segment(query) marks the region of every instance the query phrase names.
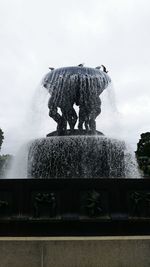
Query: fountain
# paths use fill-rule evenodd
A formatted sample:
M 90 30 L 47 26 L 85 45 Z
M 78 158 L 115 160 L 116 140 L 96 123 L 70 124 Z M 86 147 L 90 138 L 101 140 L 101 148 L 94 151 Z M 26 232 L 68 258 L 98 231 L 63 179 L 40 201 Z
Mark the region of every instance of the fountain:
M 49 99 L 48 103 L 49 115 L 57 124 L 57 130 L 50 133 L 44 138 L 35 139 L 22 147 L 19 153 L 12 173 L 16 175 L 15 178 L 22 178 L 20 179 L 0 179 L 0 235 L 4 236 L 72 236 L 76 235 L 87 236 L 110 235 L 150 234 L 150 211 L 149 207 L 150 199 L 150 193 L 148 189 L 150 185 L 150 180 L 146 179 L 127 179 L 130 178 L 140 178 L 135 158 L 124 141 L 107 137 L 101 132 L 96 130 L 96 118 L 101 112 L 101 103 L 100 96 L 105 89 L 109 90 L 111 80 L 106 71 L 106 67 L 100 68 L 88 68 L 81 65 L 76 67 L 69 67 L 57 69 L 53 69 L 46 75 L 42 81 L 42 92 L 49 92 Z M 20 177 L 20 170 L 22 174 Z
M 123 141 L 105 137 L 104 134 L 96 130 L 96 118 L 101 112 L 101 105 L 100 94 L 110 85 L 111 81 L 104 66 L 102 71 L 100 67 L 94 68 L 85 67 L 82 65 L 75 67 L 68 67 L 56 69 L 52 69 L 44 78 L 42 82 L 43 87 L 47 89 L 50 95 L 48 104 L 49 112 L 49 116 L 53 118 L 57 124 L 57 131 L 47 134 L 47 137 L 35 140 L 31 145 L 29 149 L 28 160 L 28 177 L 31 178 L 115 178 L 122 178 L 129 177 L 134 178 L 138 174 L 137 170 L 136 163 L 127 149 L 125 142 Z M 74 128 L 78 120 L 78 129 Z M 130 163 L 126 165 L 128 157 L 130 159 Z M 76 111 L 77 106 L 79 110 L 78 115 Z

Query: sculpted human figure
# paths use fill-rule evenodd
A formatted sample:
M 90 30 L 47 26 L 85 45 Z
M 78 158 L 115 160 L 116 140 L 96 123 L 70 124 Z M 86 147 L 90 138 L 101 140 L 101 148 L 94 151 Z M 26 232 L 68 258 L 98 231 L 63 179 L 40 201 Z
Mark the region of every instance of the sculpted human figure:
M 77 67 L 70 67 L 58 69 L 51 68 L 51 73 L 46 76 L 43 82 L 44 87 L 46 87 L 50 94 L 50 98 L 48 103 L 49 111 L 49 116 L 53 118 L 56 121 L 58 134 L 62 134 L 66 132 L 67 128 L 67 122 L 69 125 L 71 133 L 73 131 L 78 118 L 77 114 L 74 108 L 75 103 L 79 108 L 79 116 L 78 129 L 83 132 L 83 126 L 87 132 L 90 131 L 94 133 L 96 130 L 96 120 L 97 116 L 101 113 L 101 104 L 100 95 L 107 86 L 110 81 L 107 75 L 101 73 L 107 73 L 106 67 L 103 65 L 96 67 L 95 69 L 83 67 L 83 64 L 81 64 Z M 61 114 L 58 112 L 58 108 L 60 108 Z M 101 72 L 101 66 L 104 69 Z
M 73 131 L 78 118 L 76 113 L 73 107 L 73 104 L 67 102 L 66 100 L 66 104 L 65 106 L 60 104 L 61 105 L 57 105 L 53 102 L 53 98 L 51 96 L 48 103 L 49 111 L 49 116 L 53 118 L 57 123 L 57 128 L 58 134 L 63 134 L 67 129 L 67 121 L 69 125 L 71 131 Z M 62 114 L 61 116 L 58 112 L 58 108 L 60 108 Z
M 83 89 L 85 90 L 80 90 L 79 105 L 79 121 L 78 128 L 81 132 L 83 129 L 83 125 L 84 125 L 86 130 L 88 131 L 89 130 L 93 132 L 94 133 L 96 129 L 96 120 L 97 116 L 101 113 L 101 100 L 99 96 L 102 92 L 99 92 L 99 93 L 95 90 L 91 95 L 91 88 L 87 88 L 89 87 L 88 81 L 87 84 L 86 88 Z M 105 66 L 103 65 L 94 68 L 100 70 L 102 66 L 102 71 L 106 73 L 108 73 Z
M 79 121 L 78 128 L 80 131 L 83 130 L 83 125 L 85 125 L 85 128 L 88 132 L 89 130 L 92 131 L 94 133 L 96 129 L 96 121 L 95 121 L 97 117 L 101 112 L 101 101 L 98 95 L 97 98 L 93 99 L 89 104 L 85 105 L 80 105 L 79 112 Z

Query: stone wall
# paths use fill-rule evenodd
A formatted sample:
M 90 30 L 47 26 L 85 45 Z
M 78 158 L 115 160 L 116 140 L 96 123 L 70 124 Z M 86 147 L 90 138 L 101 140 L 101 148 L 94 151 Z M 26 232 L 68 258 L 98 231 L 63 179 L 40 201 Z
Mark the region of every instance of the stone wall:
M 72 237 L 61 237 L 41 238 L 39 237 L 35 238 L 30 237 L 22 238 L 12 238 L 0 237 L 0 267 L 83 267 L 150 267 L 150 236 L 140 237 L 125 237 Z

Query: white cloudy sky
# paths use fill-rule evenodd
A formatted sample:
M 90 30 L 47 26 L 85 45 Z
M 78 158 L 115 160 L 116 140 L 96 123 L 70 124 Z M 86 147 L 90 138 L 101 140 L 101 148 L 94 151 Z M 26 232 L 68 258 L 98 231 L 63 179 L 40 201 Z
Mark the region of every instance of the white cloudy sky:
M 74 65 L 85 62 L 87 66 L 94 67 L 98 65 L 103 64 L 107 66 L 115 88 L 117 106 L 120 113 L 123 128 L 122 137 L 133 145 L 138 141 L 141 132 L 150 131 L 150 42 L 150 0 L 74 0 L 7 0 L 0 0 L 0 126 L 5 133 L 5 141 L 3 145 L 2 153 L 13 153 L 15 144 L 15 132 L 17 133 L 27 110 L 32 97 L 41 79 L 48 69 L 48 65 L 56 67 Z M 119 131 L 116 125 L 115 132 Z M 109 119 L 111 125 L 111 116 Z

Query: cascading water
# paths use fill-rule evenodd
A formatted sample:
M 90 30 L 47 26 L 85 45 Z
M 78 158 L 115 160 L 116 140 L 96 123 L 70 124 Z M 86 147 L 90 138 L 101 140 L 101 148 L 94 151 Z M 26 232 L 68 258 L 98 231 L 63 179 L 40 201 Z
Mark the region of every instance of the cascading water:
M 104 72 L 100 70 L 91 68 L 83 67 L 85 68 L 77 67 L 67 67 L 63 68 L 60 68 L 46 74 L 43 80 L 43 84 L 51 94 L 52 90 L 55 94 L 55 92 L 63 97 L 67 91 L 74 95 L 76 93 L 72 93 L 77 87 L 81 87 L 81 91 L 83 88 L 83 93 L 87 91 L 84 90 L 86 86 L 86 88 L 91 91 L 87 92 L 91 95 L 95 89 L 97 89 L 99 94 L 106 88 L 111 81 L 111 80 L 108 75 Z
M 48 100 L 46 90 L 40 88 L 41 95 L 38 92 L 38 97 L 34 97 L 34 106 L 30 115 L 30 122 L 26 127 L 28 133 L 25 142 L 24 149 L 21 148 L 11 170 L 8 177 L 21 178 L 94 178 L 126 178 L 124 177 L 135 178 L 140 177 L 134 155 L 128 148 L 124 141 L 120 141 L 116 139 L 104 137 L 97 132 L 93 135 L 91 130 L 88 133 L 84 130 L 74 136 L 78 130 L 74 131 L 74 134 L 66 129 L 62 136 L 58 136 L 58 131 L 46 138 L 41 138 L 50 127 L 47 105 L 46 103 Z M 77 67 L 68 67 L 54 70 L 48 73 L 41 82 L 50 94 L 49 107 L 51 114 L 54 119 L 60 117 L 58 113 L 58 108 L 62 112 L 67 113 L 65 118 L 68 123 L 68 113 L 72 120 L 72 109 L 77 110 L 75 105 L 79 106 L 79 119 L 87 120 L 84 112 L 86 109 L 86 114 L 90 118 L 99 104 L 99 96 L 106 87 L 111 91 L 111 81 L 108 75 L 104 72 L 98 69 Z M 116 112 L 112 104 L 111 111 L 111 119 Z M 40 107 L 44 107 L 44 112 Z M 32 139 L 37 140 L 28 142 Z
M 33 94 L 31 102 L 27 111 L 27 113 L 20 127 L 15 132 L 16 141 L 15 144 L 14 158 L 10 167 L 7 171 L 5 175 L 6 178 L 27 178 L 27 170 L 28 152 L 30 144 L 34 139 L 38 138 L 43 137 L 45 133 L 49 130 L 49 124 L 50 126 L 49 119 L 47 109 L 48 96 L 48 92 L 42 89 L 44 88 L 40 85 L 36 89 L 34 94 Z M 55 130 L 55 123 L 51 122 L 51 130 Z
M 119 141 L 115 139 L 105 138 L 107 137 L 96 135 L 98 136 L 65 136 L 61 137 L 57 136 L 49 138 L 45 138 L 39 139 L 34 141 L 30 147 L 29 153 L 28 170 L 28 177 L 39 178 L 45 177 L 46 178 L 114 178 L 123 178 L 127 177 L 131 178 L 135 178 L 139 177 L 139 175 L 135 159 L 132 154 L 128 150 L 126 145 L 123 141 Z

